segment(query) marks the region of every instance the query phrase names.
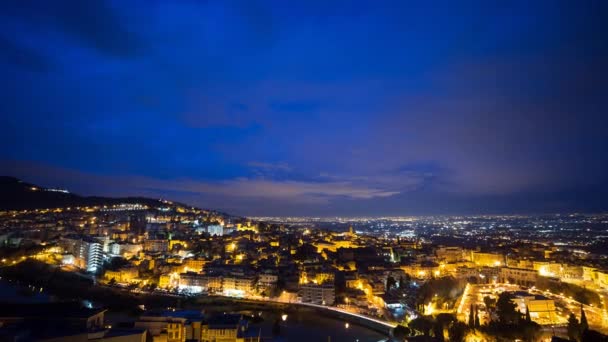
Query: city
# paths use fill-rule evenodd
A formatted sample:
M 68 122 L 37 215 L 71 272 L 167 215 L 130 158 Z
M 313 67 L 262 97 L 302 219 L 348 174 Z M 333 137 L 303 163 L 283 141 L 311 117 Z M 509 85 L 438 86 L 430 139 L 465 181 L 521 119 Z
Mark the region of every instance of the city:
M 210 321 L 228 319 L 238 341 L 262 340 L 262 329 L 235 316 L 206 316 L 200 311 L 192 310 L 193 303 L 223 299 L 271 305 L 263 310 L 276 310 L 275 303 L 289 316 L 288 310 L 280 304 L 298 305 L 344 321 L 346 325 L 359 324 L 391 336 L 403 326 L 412 335 L 432 335 L 439 339 L 455 340 L 459 334 L 467 341 L 485 336 L 507 334 L 499 329 L 506 318 L 500 299 L 507 295 L 513 305 L 513 320 L 532 324 L 513 338 L 545 340 L 555 336 L 572 337 L 572 317 L 597 333 L 608 333 L 608 313 L 605 300 L 608 292 L 608 258 L 604 252 L 608 239 L 608 215 L 476 216 L 353 218 L 243 218 L 163 200 L 127 199 L 122 203 L 113 204 L 0 211 L 1 282 L 17 281 L 25 296 L 44 291 L 59 298 L 78 296 L 89 303 L 111 308 L 108 313 L 126 311 L 141 312 L 139 317 L 131 317 L 133 328 L 146 328 L 151 337 L 169 341 L 208 341 L 217 332 Z M 69 286 L 50 276 L 57 273 L 76 274 L 94 287 L 133 295 L 133 299 L 119 303 L 104 297 L 103 293 L 87 295 L 87 287 Z M 10 178 L 3 180 L 31 196 L 55 191 Z M 159 306 L 140 299 L 145 295 L 178 299 L 179 308 L 169 306 L 158 314 Z M 100 327 L 110 327 L 120 323 L 102 321 Z M 173 322 L 179 315 L 189 315 L 187 320 Z M 140 338 L 139 329 L 130 332 Z
M 0 148 L 0 342 L 608 342 L 608 53 L 606 0 L 442 0 L 420 1 L 386 0 L 181 0 L 0 0 Z

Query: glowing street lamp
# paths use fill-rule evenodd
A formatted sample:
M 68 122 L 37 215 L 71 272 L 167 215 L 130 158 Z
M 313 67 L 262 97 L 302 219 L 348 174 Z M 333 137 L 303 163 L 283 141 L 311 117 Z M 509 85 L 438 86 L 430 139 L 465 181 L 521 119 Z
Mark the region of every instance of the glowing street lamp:
M 288 316 L 287 314 L 282 314 L 281 319 L 283 320 L 281 321 L 286 321 Z

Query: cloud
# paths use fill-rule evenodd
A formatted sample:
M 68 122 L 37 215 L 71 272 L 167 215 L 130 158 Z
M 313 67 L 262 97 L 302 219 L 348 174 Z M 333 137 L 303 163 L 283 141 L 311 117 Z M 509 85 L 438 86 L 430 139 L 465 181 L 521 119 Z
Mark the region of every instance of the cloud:
M 125 26 L 127 18 L 121 18 L 116 10 L 112 7 L 108 1 L 79 1 L 61 0 L 49 2 L 43 1 L 22 0 L 20 1 L 4 1 L 0 3 L 0 11 L 7 20 L 20 20 L 37 29 L 41 27 L 50 27 L 87 46 L 91 47 L 104 54 L 114 56 L 125 57 L 137 55 L 143 47 L 143 41 Z
M 35 49 L 26 46 L 4 36 L 0 35 L 0 59 L 10 64 L 30 70 L 38 72 L 44 72 L 51 69 L 52 65 L 48 57 L 40 53 Z
M 198 194 L 208 199 L 217 196 L 224 198 L 243 198 L 277 200 L 284 200 L 296 203 L 327 203 L 333 200 L 342 199 L 362 200 L 394 196 L 400 191 L 364 184 L 360 184 L 350 181 L 305 181 L 283 180 L 279 181 L 254 178 L 238 178 L 213 182 L 203 181 L 185 178 L 169 179 L 160 179 L 151 177 L 122 175 L 110 176 L 51 166 L 33 162 L 11 161 L 2 161 L 0 164 L 4 172 L 34 183 L 38 182 L 45 186 L 61 186 L 86 195 L 127 196 L 142 195 L 162 197 L 168 193 L 175 193 L 179 198 L 179 193 Z M 97 189 L 104 189 L 102 193 L 93 193 Z
M 246 164 L 248 165 L 248 166 L 255 169 L 267 171 L 291 171 L 292 169 L 288 164 L 284 162 L 275 163 L 259 162 L 253 161 Z

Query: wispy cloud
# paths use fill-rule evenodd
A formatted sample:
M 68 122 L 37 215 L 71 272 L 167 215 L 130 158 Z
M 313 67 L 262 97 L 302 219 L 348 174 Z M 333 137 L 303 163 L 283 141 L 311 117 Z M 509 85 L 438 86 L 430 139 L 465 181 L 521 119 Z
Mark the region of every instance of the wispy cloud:
M 273 163 L 263 162 L 253 161 L 246 164 L 252 168 L 257 169 L 269 171 L 277 170 L 284 171 L 291 171 L 292 169 L 288 164 L 284 162 Z
M 344 199 L 361 200 L 394 196 L 400 193 L 400 191 L 366 183 L 358 183 L 350 180 L 320 181 L 273 180 L 258 178 L 237 178 L 228 180 L 211 182 L 186 178 L 170 179 L 160 179 L 151 177 L 124 175 L 110 176 L 26 162 L 4 161 L 0 163 L 4 171 L 19 177 L 24 177 L 27 181 L 40 182 L 47 186 L 62 186 L 87 195 L 104 195 L 115 196 L 138 195 L 165 197 L 167 193 L 189 193 L 189 198 L 193 194 L 198 194 L 207 198 L 217 196 L 224 198 L 244 198 L 276 200 L 284 200 L 296 203 L 327 203 L 335 199 Z M 105 189 L 103 193 L 91 193 L 92 189 L 99 189 L 101 186 Z M 288 166 L 279 164 L 283 168 Z

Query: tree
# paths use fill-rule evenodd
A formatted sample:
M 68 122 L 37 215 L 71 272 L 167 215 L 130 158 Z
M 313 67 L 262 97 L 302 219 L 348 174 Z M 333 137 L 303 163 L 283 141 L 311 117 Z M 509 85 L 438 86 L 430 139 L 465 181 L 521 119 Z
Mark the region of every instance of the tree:
M 464 339 L 468 331 L 468 328 L 466 324 L 462 322 L 458 321 L 456 321 L 451 324 L 448 330 L 449 337 L 449 341 L 454 342 L 460 342 L 464 341 Z
M 399 288 L 402 289 L 406 287 L 407 285 L 407 284 L 406 280 L 402 274 L 399 278 Z
M 569 339 L 576 341 L 580 341 L 580 325 L 578 320 L 575 315 L 571 313 L 568 319 L 567 330 L 567 332 Z
M 386 290 L 387 292 L 391 290 L 391 288 L 395 287 L 396 283 L 396 281 L 392 276 L 388 276 L 387 278 L 386 285 Z
M 475 310 L 474 325 L 475 328 L 479 328 L 481 324 L 480 323 L 478 310 L 477 306 L 475 306 Z
M 522 339 L 525 341 L 535 341 L 539 340 L 540 334 L 542 333 L 540 325 L 532 321 L 522 320 L 519 325 L 518 330 L 520 331 Z
M 594 330 L 587 330 L 582 334 L 581 338 L 581 342 L 608 342 L 608 336 L 602 334 Z
M 470 306 L 469 315 L 468 324 L 470 328 L 474 328 L 475 326 L 474 309 L 474 307 L 472 303 Z
M 435 324 L 433 328 L 435 337 L 436 338 L 441 341 L 444 341 L 444 330 L 448 328 L 452 323 L 456 321 L 456 317 L 452 314 L 446 313 L 439 313 L 435 318 Z
M 411 334 L 411 330 L 409 328 L 402 325 L 399 325 L 393 329 L 393 337 L 399 341 L 404 341 L 406 337 L 410 335 Z
M 485 296 L 483 299 L 485 305 L 488 310 L 489 312 L 489 310 L 494 308 L 496 304 L 496 299 L 492 298 L 488 296 Z
M 413 329 L 421 333 L 426 336 L 430 336 L 430 332 L 433 327 L 433 323 L 430 319 L 421 316 L 416 318 L 409 322 L 409 325 L 410 329 Z
M 465 280 L 460 280 L 450 277 L 441 277 L 443 278 L 432 279 L 423 284 L 420 288 L 417 295 L 416 301 L 416 305 L 425 304 L 432 300 L 433 300 L 441 307 L 446 302 L 449 304 L 454 302 L 462 293 L 466 284 Z
M 502 324 L 518 324 L 520 314 L 516 310 L 516 304 L 512 300 L 512 296 L 509 292 L 504 292 L 499 295 L 496 305 L 497 312 L 499 320 Z
M 433 329 L 433 334 L 436 340 L 443 342 L 444 341 L 443 328 L 443 327 L 439 322 L 435 321 L 433 324 L 432 331 Z
M 446 313 L 439 313 L 435 318 L 436 321 L 440 323 L 443 327 L 447 327 L 452 323 L 456 321 L 456 316 L 455 318 L 454 314 Z
M 581 310 L 580 327 L 581 335 L 586 331 L 587 331 L 589 327 L 586 316 L 585 312 L 583 309 L 582 304 L 581 306 Z

